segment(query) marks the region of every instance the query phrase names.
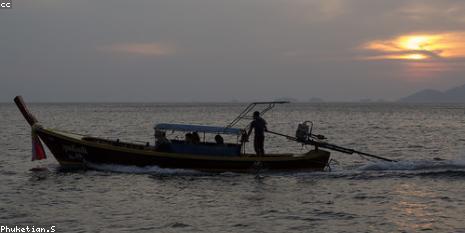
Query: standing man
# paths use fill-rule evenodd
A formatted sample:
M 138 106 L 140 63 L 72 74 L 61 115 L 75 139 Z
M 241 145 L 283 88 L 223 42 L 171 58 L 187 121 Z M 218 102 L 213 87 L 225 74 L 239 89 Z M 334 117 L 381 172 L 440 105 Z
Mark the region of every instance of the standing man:
M 247 134 L 247 139 L 250 135 L 253 128 L 254 130 L 254 148 L 257 155 L 263 155 L 265 154 L 264 149 L 264 138 L 265 140 L 264 132 L 266 132 L 267 131 L 266 122 L 263 118 L 260 117 L 260 113 L 256 110 L 253 114 L 253 121 L 251 122 L 249 130 Z

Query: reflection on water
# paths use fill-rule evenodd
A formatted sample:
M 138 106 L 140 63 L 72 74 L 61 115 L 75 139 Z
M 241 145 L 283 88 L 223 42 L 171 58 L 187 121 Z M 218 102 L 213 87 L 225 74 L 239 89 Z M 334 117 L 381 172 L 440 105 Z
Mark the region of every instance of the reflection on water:
M 293 135 L 299 122 L 311 119 L 315 124 L 314 133 L 323 134 L 333 143 L 400 160 L 400 163 L 371 162 L 357 156 L 334 152 L 331 157 L 339 161 L 330 172 L 300 173 L 282 173 L 240 174 L 230 173 L 214 174 L 172 169 L 125 167 L 106 165 L 95 168 L 99 170 L 61 170 L 51 155 L 47 161 L 30 162 L 30 130 L 14 106 L 1 104 L 0 159 L 0 218 L 3 224 L 18 225 L 57 225 L 57 232 L 294 232 L 413 232 L 425 230 L 436 232 L 464 232 L 465 200 L 464 125 L 464 106 L 458 105 L 445 106 L 378 104 L 322 104 L 292 104 L 279 107 L 265 116 L 271 130 Z M 153 142 L 153 124 L 158 123 L 183 123 L 217 125 L 226 125 L 247 104 L 33 104 L 31 108 L 43 125 L 75 132 L 132 141 Z M 270 134 L 265 141 L 268 152 L 302 152 L 302 146 Z M 48 168 L 38 171 L 29 171 L 36 166 Z M 445 159 L 436 162 L 435 157 Z
M 392 207 L 393 213 L 398 213 L 397 215 L 393 215 L 391 221 L 400 228 L 408 232 L 414 232 L 428 230 L 434 230 L 434 223 L 436 222 L 435 215 L 441 213 L 433 213 L 431 210 L 431 198 L 435 196 L 432 190 L 423 190 L 415 184 L 402 184 L 394 188 L 394 192 L 396 193 L 397 200 Z

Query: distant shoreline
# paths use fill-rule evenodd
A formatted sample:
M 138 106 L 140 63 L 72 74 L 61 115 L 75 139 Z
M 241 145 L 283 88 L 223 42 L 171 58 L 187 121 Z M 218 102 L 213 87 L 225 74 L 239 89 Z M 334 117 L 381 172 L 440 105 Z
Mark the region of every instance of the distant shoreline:
M 325 105 L 342 104 L 365 105 L 465 105 L 465 102 L 403 102 L 394 101 L 376 102 L 369 102 L 347 101 L 327 101 L 323 102 L 292 102 L 288 104 L 304 104 Z M 148 104 L 171 105 L 180 105 L 193 104 L 191 105 L 200 104 L 220 104 L 243 105 L 252 103 L 250 102 L 76 102 L 70 101 L 68 102 L 28 102 L 31 104 L 38 104 L 42 105 L 43 104 Z M 13 100 L 12 102 L 0 102 L 0 104 L 14 104 Z

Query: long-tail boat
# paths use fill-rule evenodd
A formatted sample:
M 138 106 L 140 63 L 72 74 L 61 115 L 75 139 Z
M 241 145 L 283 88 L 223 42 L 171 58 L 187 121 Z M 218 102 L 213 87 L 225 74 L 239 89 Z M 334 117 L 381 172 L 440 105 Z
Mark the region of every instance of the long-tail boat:
M 230 124 L 224 127 L 178 124 L 158 124 L 154 126 L 156 142 L 152 144 L 142 144 L 81 135 L 48 128 L 39 123 L 27 108 L 21 97 L 17 96 L 14 101 L 31 128 L 33 137 L 33 158 L 40 159 L 45 158 L 45 153 L 42 146 L 41 141 L 45 144 L 61 166 L 66 167 L 73 167 L 92 168 L 91 164 L 108 164 L 138 166 L 157 166 L 161 168 L 177 168 L 216 172 L 254 172 L 258 170 L 298 171 L 323 170 L 328 164 L 330 153 L 319 148 L 325 146 L 321 144 L 313 144 L 315 148 L 303 154 L 286 153 L 257 155 L 245 151 L 244 129 L 233 127 L 239 120 L 247 118 L 247 114 L 257 105 L 265 105 L 266 109 L 261 110 L 263 114 L 281 102 L 262 102 L 252 103 Z M 166 138 L 166 133 L 176 131 L 191 134 L 215 134 L 217 142 L 209 142 L 195 137 L 184 140 Z M 221 135 L 234 135 L 238 139 L 234 142 L 223 142 Z M 308 126 L 304 134 L 306 144 L 310 144 Z M 289 139 L 304 143 L 304 141 L 290 136 L 283 135 Z

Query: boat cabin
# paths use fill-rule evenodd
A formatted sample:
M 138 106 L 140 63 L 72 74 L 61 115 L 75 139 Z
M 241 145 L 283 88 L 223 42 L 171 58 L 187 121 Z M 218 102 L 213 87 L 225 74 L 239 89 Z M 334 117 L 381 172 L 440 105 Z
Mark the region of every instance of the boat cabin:
M 156 150 L 163 152 L 186 154 L 216 155 L 221 156 L 240 156 L 242 145 L 241 138 L 245 133 L 244 129 L 213 126 L 192 125 L 184 124 L 169 124 L 163 123 L 154 126 L 155 134 L 155 144 Z M 229 138 L 235 138 L 236 142 L 225 142 L 223 135 Z M 168 140 L 167 133 L 174 135 L 177 131 L 177 137 Z M 207 134 L 208 138 L 214 138 L 214 141 L 207 141 Z

